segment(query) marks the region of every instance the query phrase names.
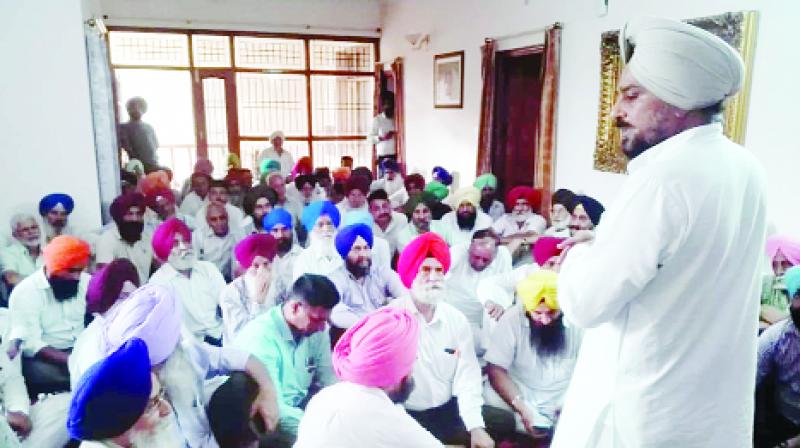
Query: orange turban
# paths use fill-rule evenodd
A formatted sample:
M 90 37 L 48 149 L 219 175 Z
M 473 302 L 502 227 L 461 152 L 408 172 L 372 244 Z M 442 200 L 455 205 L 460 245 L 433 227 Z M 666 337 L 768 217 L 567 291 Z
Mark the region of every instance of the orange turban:
M 75 237 L 67 235 L 62 235 L 55 238 L 48 244 L 44 247 L 43 253 L 44 263 L 48 274 L 51 274 L 72 268 L 81 267 L 87 267 L 91 251 L 90 246 L 85 242 Z
M 157 190 L 162 188 L 166 189 L 170 189 L 170 182 L 168 174 L 163 171 L 155 171 L 147 175 L 139 181 L 139 189 L 142 194 L 146 196 L 150 195 Z

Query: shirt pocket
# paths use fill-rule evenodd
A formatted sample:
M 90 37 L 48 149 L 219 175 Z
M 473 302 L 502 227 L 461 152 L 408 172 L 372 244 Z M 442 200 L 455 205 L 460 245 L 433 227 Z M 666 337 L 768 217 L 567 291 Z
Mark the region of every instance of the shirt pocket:
M 452 345 L 438 347 L 432 355 L 433 373 L 439 380 L 448 383 L 453 381 L 461 354 L 456 344 L 450 344 Z

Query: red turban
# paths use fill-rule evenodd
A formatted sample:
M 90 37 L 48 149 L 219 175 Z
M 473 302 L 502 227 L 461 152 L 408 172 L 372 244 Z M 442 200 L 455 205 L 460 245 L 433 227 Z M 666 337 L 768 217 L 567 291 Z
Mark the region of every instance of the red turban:
M 44 262 L 48 275 L 69 269 L 87 266 L 91 252 L 90 246 L 85 242 L 75 237 L 66 235 L 62 235 L 56 237 L 44 247 L 43 254 Z
M 161 200 L 165 200 L 173 204 L 176 203 L 175 199 L 174 194 L 171 189 L 165 188 L 157 188 L 149 193 L 145 198 L 145 203 L 151 210 L 155 211 L 158 203 Z
M 176 218 L 170 218 L 158 226 L 152 237 L 152 245 L 154 252 L 159 259 L 166 260 L 169 256 L 174 244 L 175 235 L 180 233 L 187 242 L 191 242 L 191 233 L 186 224 Z
M 417 173 L 406 176 L 404 183 L 406 190 L 410 190 L 412 186 L 418 188 L 416 189 L 423 190 L 425 187 L 425 180 L 423 176 Z
M 170 184 L 169 175 L 164 171 L 154 171 L 142 178 L 139 182 L 139 191 L 144 195 L 148 195 L 158 188 L 169 188 Z
M 260 234 L 252 234 L 240 241 L 235 247 L 234 252 L 237 260 L 241 266 L 245 269 L 249 268 L 256 256 L 262 256 L 272 262 L 277 252 L 277 242 L 273 236 L 269 234 Z
M 512 211 L 518 199 L 525 199 L 529 204 L 531 208 L 534 212 L 538 212 L 541 204 L 541 191 L 527 186 L 517 186 L 509 191 L 506 198 L 506 205 L 509 211 Z
M 409 243 L 400 255 L 397 264 L 397 271 L 404 285 L 408 288 L 410 288 L 419 271 L 420 267 L 425 260 L 430 257 L 436 258 L 443 266 L 445 273 L 449 270 L 451 260 L 449 248 L 444 240 L 434 233 L 429 232 L 419 236 Z
M 293 177 L 300 175 L 307 175 L 313 173 L 313 168 L 311 158 L 307 156 L 300 158 L 296 163 L 291 173 Z
M 369 193 L 370 185 L 370 179 L 365 176 L 361 175 L 352 175 L 347 181 L 345 185 L 345 193 L 348 194 L 353 190 L 357 189 L 361 191 L 365 195 Z
M 144 212 L 145 202 L 145 197 L 139 193 L 134 192 L 132 193 L 128 193 L 121 195 L 114 199 L 114 200 L 110 206 L 109 212 L 115 223 L 120 224 L 131 207 L 139 207 L 143 213 Z
M 341 337 L 333 350 L 332 361 L 334 372 L 342 380 L 370 387 L 388 387 L 396 385 L 411 372 L 417 355 L 419 326 L 416 317 L 403 308 L 383 307 L 369 314 L 347 330 Z
M 540 267 L 551 258 L 561 254 L 562 249 L 557 248 L 559 244 L 564 241 L 564 238 L 548 237 L 540 237 L 536 242 L 532 249 L 533 258 Z

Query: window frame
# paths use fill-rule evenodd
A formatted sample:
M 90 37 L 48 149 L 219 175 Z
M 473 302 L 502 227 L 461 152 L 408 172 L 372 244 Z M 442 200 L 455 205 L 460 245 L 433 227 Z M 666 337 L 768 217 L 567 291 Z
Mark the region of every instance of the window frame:
M 205 125 L 205 112 L 203 101 L 202 79 L 211 75 L 227 73 L 226 79 L 228 131 L 228 152 L 241 156 L 241 142 L 253 141 L 268 142 L 268 136 L 241 135 L 238 120 L 238 104 L 236 80 L 237 73 L 286 74 L 303 75 L 305 79 L 306 94 L 307 134 L 301 137 L 295 136 L 286 136 L 287 141 L 307 142 L 312 163 L 314 159 L 314 142 L 343 141 L 365 141 L 368 134 L 334 135 L 314 135 L 312 77 L 316 75 L 375 78 L 375 71 L 323 70 L 311 69 L 311 40 L 339 41 L 358 43 L 368 43 L 373 45 L 374 63 L 379 65 L 380 57 L 380 37 L 318 34 L 283 33 L 206 29 L 155 27 L 108 26 L 109 31 L 106 35 L 108 52 L 107 57 L 112 73 L 117 69 L 189 70 L 192 82 L 194 119 L 197 157 L 208 157 L 208 147 Z M 167 33 L 187 35 L 188 67 L 154 65 L 112 64 L 110 37 L 113 32 Z M 235 36 L 248 37 L 292 39 L 303 41 L 305 69 L 272 69 L 244 68 L 236 66 Z M 211 35 L 228 37 L 230 67 L 196 67 L 194 63 L 193 35 Z M 113 90 L 116 123 L 120 124 L 120 106 L 116 83 L 114 81 Z M 374 145 L 370 155 L 373 166 L 375 162 Z M 377 105 L 373 104 L 373 113 Z

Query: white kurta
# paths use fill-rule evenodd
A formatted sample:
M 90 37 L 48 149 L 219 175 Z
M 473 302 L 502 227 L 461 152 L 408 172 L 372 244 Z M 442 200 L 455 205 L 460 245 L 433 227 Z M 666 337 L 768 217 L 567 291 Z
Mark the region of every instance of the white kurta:
M 340 382 L 323 389 L 310 400 L 299 426 L 296 448 L 338 448 L 363 447 L 399 448 L 412 447 L 418 448 L 443 447 L 441 443 L 405 412 L 402 406 L 394 404 L 383 390 L 348 382 Z
M 0 272 L 16 272 L 20 277 L 24 278 L 31 274 L 37 269 L 43 266 L 44 260 L 41 254 L 35 259 L 33 259 L 27 247 L 14 238 L 10 238 L 9 245 L 0 249 Z
M 394 137 L 386 140 L 380 140 L 380 137 L 384 137 L 390 132 L 395 132 L 394 119 L 386 117 L 385 113 L 382 112 L 373 118 L 373 120 L 370 132 L 367 138 L 369 142 L 376 145 L 376 156 L 381 157 L 379 156 L 395 155 L 396 150 Z
M 568 255 L 559 277 L 559 301 L 568 320 L 587 331 L 552 446 L 557 448 L 606 447 L 751 447 L 760 281 L 759 265 L 765 239 L 765 181 L 757 160 L 748 151 L 724 138 L 719 123 L 687 130 L 651 148 L 628 165 L 630 174 L 614 205 L 605 212 L 592 245 L 577 247 Z
M 505 247 L 499 246 L 494 260 L 481 271 L 475 271 L 469 263 L 469 244 L 462 243 L 451 248 L 451 266 L 446 279 L 446 292 L 445 301 L 463 313 L 470 323 L 477 339 L 483 321 L 484 313 L 484 305 L 478 298 L 477 290 L 479 282 L 483 279 L 496 275 L 511 272 L 511 255 Z
M 151 235 L 143 232 L 140 239 L 133 244 L 130 244 L 121 238 L 119 231 L 115 223 L 112 227 L 104 231 L 97 243 L 95 261 L 100 264 L 107 264 L 118 258 L 125 258 L 132 262 L 136 268 L 139 276 L 140 283 L 146 283 L 150 275 L 151 266 L 153 258 L 153 254 L 151 242 Z
M 373 235 L 383 238 L 388 242 L 391 256 L 397 251 L 398 246 L 399 236 L 404 229 L 409 225 L 408 220 L 404 214 L 397 212 L 391 212 L 391 220 L 385 231 L 376 224 L 373 223 L 372 229 L 373 231 Z
M 295 163 L 293 156 L 283 147 L 280 156 L 271 144 L 270 146 L 262 150 L 259 154 L 256 169 L 259 169 L 262 161 L 266 159 L 274 160 L 280 162 L 281 174 L 285 177 L 289 175 L 294 167 Z
M 183 312 L 183 322 L 185 326 L 198 340 L 202 341 L 206 335 L 216 339 L 221 338 L 223 330 L 222 320 L 218 313 L 219 302 L 222 291 L 226 284 L 224 279 L 215 265 L 209 262 L 197 260 L 192 268 L 190 277 L 185 276 L 177 271 L 168 263 L 163 264 L 151 277 L 149 283 L 170 288 L 180 300 Z
M 443 237 L 450 247 L 465 242 L 470 242 L 473 234 L 477 231 L 487 229 L 492 226 L 494 221 L 489 215 L 478 210 L 475 224 L 471 230 L 462 230 L 458 225 L 456 211 L 454 210 L 445 214 L 440 221 L 440 228 L 443 233 Z
M 541 216 L 532 212 L 520 226 L 511 214 L 506 214 L 496 220 L 492 226 L 493 230 L 501 237 L 509 237 L 517 234 L 535 232 L 541 235 L 546 230 L 547 224 L 545 219 Z

